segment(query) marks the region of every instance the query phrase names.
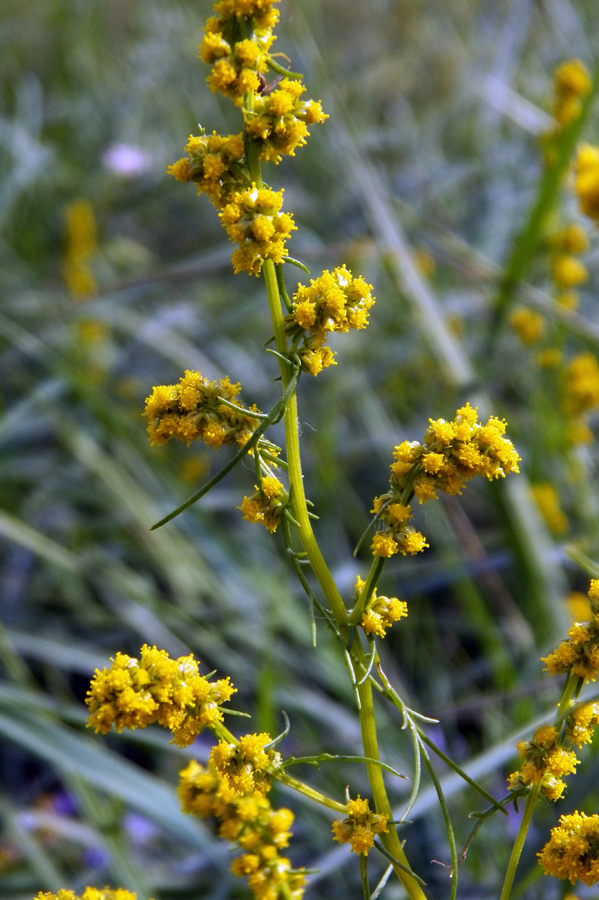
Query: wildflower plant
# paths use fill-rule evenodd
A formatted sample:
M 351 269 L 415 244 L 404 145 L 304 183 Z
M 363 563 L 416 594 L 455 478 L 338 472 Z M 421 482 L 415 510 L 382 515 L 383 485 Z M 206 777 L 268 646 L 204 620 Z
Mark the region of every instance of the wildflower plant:
M 255 900 L 299 900 L 309 888 L 310 870 L 293 848 L 293 811 L 271 804 L 272 787 L 279 784 L 332 816 L 331 838 L 358 858 L 364 899 L 378 896 L 392 874 L 412 900 L 429 897 L 425 879 L 410 862 L 417 838 L 409 823 L 424 763 L 438 796 L 449 844 L 450 898 L 458 896 L 458 864 L 488 818 L 521 801 L 525 807 L 499 900 L 509 899 L 518 862 L 538 799 L 555 802 L 566 795 L 566 780 L 580 763 L 576 752 L 590 743 L 599 719 L 599 700 L 579 700 L 580 691 L 599 672 L 599 580 L 591 581 L 589 620 L 575 623 L 559 646 L 542 659 L 549 674 L 566 676 L 557 714 L 517 744 L 518 767 L 508 778 L 508 794 L 497 799 L 462 770 L 432 739 L 429 727 L 437 722 L 409 707 L 384 670 L 379 644 L 409 616 L 408 602 L 382 594 L 381 579 L 389 558 L 401 565 L 429 549 L 429 538 L 416 527 L 421 506 L 463 493 L 474 478 L 494 484 L 519 473 L 520 455 L 506 434 L 508 423 L 497 415 L 479 415 L 479 407 L 465 401 L 450 419 L 430 417 L 420 439 L 400 440 L 389 454 L 392 460 L 355 550 L 364 568 L 350 592 L 337 583 L 321 549 L 317 517 L 303 473 L 299 411 L 304 383 L 338 377 L 329 335 L 366 329 L 375 303 L 372 285 L 343 264 L 298 284 L 297 273 L 312 275 L 291 253 L 297 224 L 281 190 L 268 185 L 264 175 L 277 181 L 277 164 L 306 145 L 311 129 L 328 119 L 320 102 L 306 98 L 307 89 L 283 52 L 274 52 L 279 0 L 217 0 L 198 51 L 201 61 L 209 66 L 208 87 L 236 107 L 238 134 L 199 133 L 188 137 L 184 156 L 167 167 L 170 175 L 206 196 L 233 247 L 231 261 L 235 275 L 262 279 L 271 325 L 264 341 L 281 394 L 270 410 L 262 412 L 230 374 L 212 381 L 197 370 L 185 369 L 177 384 L 157 385 L 148 394 L 143 413 L 152 447 L 179 440 L 192 452 L 196 441 L 230 456 L 221 469 L 186 501 L 152 526 L 161 529 L 218 485 L 237 466 L 248 482 L 234 512 L 249 523 L 262 525 L 272 541 L 279 541 L 306 597 L 314 653 L 319 653 L 317 624 L 327 629 L 346 668 L 361 733 L 361 751 L 348 757 L 330 754 L 326 747 L 308 757 L 287 754 L 286 743 L 294 728 L 287 718 L 281 734 L 228 728 L 228 718 L 248 715 L 234 706 L 236 689 L 225 669 L 207 673 L 193 655 L 173 657 L 160 647 L 144 644 L 136 657 L 115 649 L 110 668 L 97 668 L 87 693 L 88 725 L 102 735 L 161 725 L 178 748 L 192 748 L 200 734 L 211 743 L 203 763 L 193 757 L 180 772 L 178 794 L 182 812 L 207 822 L 232 849 L 231 873 L 244 881 Z M 564 814 L 538 858 L 546 873 L 590 885 L 599 880 L 599 829 L 596 816 Z M 554 124 L 543 145 L 547 173 L 561 166 L 565 142 L 582 118 L 593 87 L 583 65 L 571 60 L 556 72 Z M 568 222 L 548 236 L 549 268 L 558 304 L 575 306 L 572 293 L 588 275 L 578 256 L 587 250 L 587 235 L 578 223 Z M 444 793 L 430 755 L 438 757 L 492 805 L 478 819 L 460 859 Z M 579 354 L 561 371 L 561 410 L 566 421 L 584 426 L 586 413 L 599 405 L 599 369 L 593 354 Z M 400 734 L 414 749 L 413 788 L 404 811 L 394 810 L 392 779 L 407 777 L 383 760 L 378 738 L 383 704 L 400 720 Z M 357 777 L 342 796 L 291 774 L 294 766 L 358 762 L 366 775 L 369 797 Z M 578 151 L 574 179 L 583 214 L 599 221 L 599 151 L 587 145 Z M 545 319 L 525 306 L 512 311 L 509 323 L 526 345 L 538 345 L 549 333 Z M 36 900 L 134 900 L 128 890 L 87 887 L 80 896 L 69 890 L 38 894 Z M 83 248 L 65 276 L 72 290 L 86 296 L 95 290 L 88 267 L 91 250 Z M 568 527 L 551 484 L 536 485 L 535 498 L 557 533 Z M 522 263 L 516 252 L 497 297 L 495 327 L 511 302 L 511 283 L 522 275 Z M 384 861 L 386 872 L 374 888 L 368 864 L 376 854 Z M 274 443 L 270 429 L 282 422 L 285 440 Z

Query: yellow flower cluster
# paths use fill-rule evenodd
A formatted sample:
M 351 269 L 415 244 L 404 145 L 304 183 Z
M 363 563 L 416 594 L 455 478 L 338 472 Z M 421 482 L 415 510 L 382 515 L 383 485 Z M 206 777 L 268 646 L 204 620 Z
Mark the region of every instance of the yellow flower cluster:
M 344 265 L 330 272 L 326 270 L 316 280 L 311 280 L 309 286 L 299 285 L 292 299 L 292 311 L 285 319 L 286 333 L 292 337 L 304 370 L 315 376 L 324 368 L 334 363 L 334 354 L 325 343 L 328 332 L 346 332 L 350 329 L 363 329 L 368 325 L 369 311 L 375 301 L 371 294 L 372 286 L 366 283 L 362 277 L 355 277 Z M 298 347 L 301 338 L 303 343 Z
M 562 780 L 563 775 L 575 772 L 575 768 L 579 761 L 573 751 L 565 749 L 559 742 L 557 729 L 547 724 L 537 728 L 532 741 L 524 741 L 517 744 L 518 753 L 522 759 L 520 769 L 509 776 L 508 781 L 509 787 L 513 790 L 533 784 L 540 783 L 542 793 L 550 800 L 554 801 L 560 798 L 565 788 L 565 784 Z
M 520 339 L 525 344 L 530 345 L 538 342 L 544 336 L 546 329 L 546 321 L 543 315 L 527 307 L 519 306 L 510 314 L 509 323 Z
M 578 303 L 578 294 L 574 289 L 588 279 L 588 271 L 583 262 L 577 258 L 589 249 L 589 241 L 587 233 L 579 223 L 570 222 L 550 237 L 552 278 L 557 290 L 557 303 L 569 309 L 575 309 Z
M 581 107 L 581 99 L 591 90 L 591 81 L 588 71 L 582 62 L 576 58 L 562 63 L 554 72 L 554 106 L 553 111 L 554 117 L 559 125 L 564 127 L 580 115 Z
M 35 900 L 136 900 L 136 894 L 124 889 L 108 889 L 110 888 L 99 889 L 91 887 L 87 887 L 80 897 L 70 890 L 59 890 L 57 894 L 49 892 L 41 892 L 36 896 Z
M 256 790 L 266 794 L 270 787 L 272 770 L 280 765 L 281 757 L 279 753 L 265 748 L 271 743 L 271 738 L 267 733 L 243 735 L 239 740 L 238 745 L 222 740 L 212 749 L 209 762 L 236 793 L 250 793 Z
M 388 832 L 387 821 L 389 816 L 371 812 L 368 800 L 362 799 L 359 794 L 356 799 L 349 801 L 347 807 L 347 818 L 341 821 L 335 821 L 332 825 L 334 839 L 340 843 L 350 843 L 352 852 L 367 856 L 374 843 L 375 835 Z
M 295 155 L 295 149 L 306 144 L 306 139 L 309 135 L 307 125 L 323 122 L 328 116 L 323 112 L 320 102 L 311 100 L 305 101 L 299 100 L 306 87 L 300 82 L 286 78 L 271 92 L 258 94 L 255 99 L 253 111 L 244 111 L 246 130 L 260 145 L 260 159 L 265 162 L 272 161 L 278 165 L 284 155 Z
M 203 41 L 199 48 L 199 55 L 203 62 L 214 67 L 207 79 L 211 91 L 224 93 L 238 106 L 242 105 L 246 94 L 259 89 L 261 85 L 261 74 L 267 71 L 268 52 L 274 40 L 272 30 L 278 19 L 278 10 L 273 8 L 273 0 L 222 0 L 213 5 L 218 15 L 207 19 Z
M 546 665 L 550 675 L 571 673 L 587 682 L 596 680 L 599 669 L 599 579 L 592 579 L 588 595 L 591 602 L 592 620 L 585 622 L 575 622 L 568 632 L 568 639 L 560 644 L 557 649 L 542 660 Z
M 301 900 L 306 879 L 303 870 L 292 870 L 290 860 L 280 855 L 280 850 L 288 846 L 290 835 L 289 829 L 294 817 L 292 812 L 285 808 L 274 810 L 261 790 L 236 791 L 232 786 L 229 777 L 220 773 L 211 761 L 206 769 L 193 760 L 181 774 L 179 795 L 183 811 L 204 818 L 212 815 L 219 824 L 219 835 L 228 841 L 235 842 L 244 854 L 232 861 L 231 870 L 238 877 L 247 876 L 249 885 L 257 900 Z
M 568 520 L 560 506 L 559 496 L 554 486 L 549 483 L 539 483 L 531 485 L 531 492 L 534 500 L 545 523 L 550 531 L 555 534 L 561 534 L 567 530 L 568 526 Z
M 591 352 L 580 354 L 573 358 L 566 368 L 563 392 L 563 406 L 565 414 L 570 417 L 576 417 L 599 407 L 599 365 L 595 356 Z
M 375 634 L 381 637 L 385 637 L 386 631 L 395 622 L 408 615 L 407 603 L 396 598 L 390 598 L 383 596 L 378 596 L 375 588 L 360 621 L 360 625 L 366 634 Z M 359 601 L 360 595 L 365 585 L 365 581 L 358 576 L 356 580 L 356 601 Z
M 93 209 L 90 203 L 81 199 L 67 206 L 65 211 L 66 229 L 66 250 L 63 268 L 63 277 L 72 298 L 82 300 L 90 297 L 97 292 L 96 280 L 90 267 L 90 263 L 97 249 L 97 236 L 96 221 Z
M 504 437 L 506 422 L 492 416 L 485 425 L 478 422 L 477 410 L 467 405 L 457 410 L 455 419 L 450 423 L 443 419 L 431 420 L 422 443 L 405 441 L 395 448 L 389 492 L 376 498 L 373 508 L 384 528 L 373 539 L 372 546 L 373 554 L 388 557 L 398 552 L 413 554 L 428 546 L 423 535 L 407 524 L 412 515 L 410 501 L 414 495 L 423 503 L 436 498 L 438 490 L 450 495 L 459 494 L 467 481 L 477 475 L 482 475 L 490 480 L 518 471 L 519 457 L 510 440 Z
M 553 126 L 550 130 L 542 135 L 542 147 L 546 165 L 551 166 L 556 159 L 560 139 L 564 129 L 579 116 L 582 108 L 582 101 L 591 88 L 591 81 L 588 71 L 582 62 L 576 58 L 563 63 L 557 67 L 554 73 Z
M 152 445 L 164 445 L 172 436 L 188 444 L 193 440 L 201 439 L 207 445 L 217 449 L 224 444 L 235 444 L 241 448 L 252 435 L 259 422 L 252 414 L 260 411 L 253 405 L 249 410 L 237 403 L 236 398 L 241 389 L 239 384 L 231 384 L 228 377 L 222 380 L 211 382 L 195 371 L 186 371 L 178 385 L 166 385 L 154 387 L 146 402 L 144 413 L 149 422 L 148 432 Z M 236 407 L 224 404 L 223 400 Z
M 235 191 L 219 216 L 230 240 L 241 245 L 232 255 L 235 274 L 246 270 L 249 274 L 258 275 L 264 260 L 269 259 L 281 264 L 286 254 L 285 242 L 296 227 L 290 214 L 280 212 L 283 200 L 283 189 L 277 192 L 264 188 L 259 189 L 253 183 L 250 188 Z
M 192 181 L 196 184 L 199 195 L 205 193 L 215 208 L 222 209 L 238 186 L 238 171 L 244 158 L 243 135 L 231 135 L 224 137 L 213 131 L 212 135 L 201 134 L 197 136 L 190 135 L 185 149 L 189 156 L 179 160 L 166 169 L 178 181 Z
M 598 225 L 599 221 L 599 147 L 583 144 L 578 147 L 574 170 L 574 188 L 577 195 L 581 211 Z
M 223 719 L 221 704 L 229 700 L 236 690 L 228 678 L 211 681 L 199 675 L 197 662 L 191 655 L 172 660 L 165 651 L 144 644 L 138 660 L 118 651 L 110 669 L 96 670 L 86 698 L 90 713 L 88 723 L 96 732 L 107 733 L 113 725 L 118 733 L 124 728 L 135 729 L 157 722 L 171 731 L 174 743 L 181 747 L 188 746 L 203 729 Z
M 300 99 L 305 89 L 299 80 L 285 78 L 276 88 L 268 85 L 264 76 L 270 65 L 278 68 L 268 54 L 274 38 L 272 31 L 278 19 L 277 0 L 221 0 L 213 5 L 217 14 L 208 19 L 199 53 L 201 59 L 212 67 L 208 80 L 211 90 L 223 93 L 243 108 L 245 134 L 221 136 L 214 132 L 210 137 L 202 131 L 199 136 L 190 136 L 185 149 L 188 155 L 169 166 L 167 171 L 179 181 L 194 181 L 200 194 L 205 193 L 217 210 L 230 239 L 239 245 L 232 255 L 234 271 L 258 275 L 265 259 L 281 264 L 286 255 L 285 241 L 296 227 L 292 215 L 281 212 L 282 192 L 271 191 L 266 185 L 256 186 L 256 173 L 247 158 L 279 162 L 283 155 L 293 155 L 297 147 L 307 143 L 308 125 L 324 121 L 326 117 L 319 102 Z
M 255 486 L 255 492 L 249 497 L 244 498 L 239 508 L 244 514 L 244 519 L 261 524 L 271 533 L 275 532 L 280 522 L 281 516 L 288 501 L 288 495 L 283 486 L 277 479 L 271 476 L 267 476 L 262 479 L 260 486 Z
M 578 879 L 588 887 L 599 881 L 599 816 L 575 812 L 570 815 L 561 816 L 559 825 L 552 829 L 550 840 L 537 855 L 541 865 L 546 873 L 562 879 L 568 879 L 573 885 Z

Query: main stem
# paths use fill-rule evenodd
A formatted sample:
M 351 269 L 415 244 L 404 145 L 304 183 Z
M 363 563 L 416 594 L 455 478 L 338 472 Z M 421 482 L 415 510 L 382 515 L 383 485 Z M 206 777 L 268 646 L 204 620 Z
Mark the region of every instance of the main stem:
M 295 392 L 288 402 L 285 412 L 286 449 L 293 515 L 299 524 L 299 537 L 322 590 L 338 623 L 342 627 L 347 624 L 348 618 L 345 606 L 315 538 L 308 513 L 302 474 L 299 438 L 297 400 Z M 365 755 L 375 760 L 379 760 L 372 691 L 368 678 L 359 688 L 360 704 L 359 714 Z M 284 355 L 287 350 L 287 340 L 285 335 L 280 298 L 274 266 L 271 260 L 265 260 L 262 269 L 267 289 L 277 351 Z M 376 810 L 392 819 L 392 813 L 380 767 L 367 762 L 367 770 Z M 382 842 L 388 851 L 409 871 L 410 866 L 393 825 L 388 833 L 381 835 Z M 417 881 L 406 871 L 396 865 L 395 870 L 411 900 L 427 900 Z M 289 383 L 290 367 L 280 360 L 280 369 L 283 388 Z M 358 663 L 365 664 L 364 654 L 361 647 L 357 646 L 354 653 Z

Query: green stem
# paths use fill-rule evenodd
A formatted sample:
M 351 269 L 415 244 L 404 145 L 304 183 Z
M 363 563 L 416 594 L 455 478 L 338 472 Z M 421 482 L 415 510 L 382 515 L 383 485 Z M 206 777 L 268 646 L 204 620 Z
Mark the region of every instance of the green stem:
M 520 826 L 510 857 L 507 870 L 499 900 L 508 900 L 510 895 L 516 870 L 538 798 L 541 790 L 541 782 L 532 785 L 527 800 L 526 805 Z
M 282 784 L 284 784 L 306 797 L 346 817 L 347 815 L 347 806 L 324 795 L 310 786 L 293 777 L 283 770 L 277 770 L 272 776 Z
M 298 534 L 317 579 L 335 617 L 340 624 L 347 623 L 347 612 L 343 601 L 317 543 L 311 526 L 304 489 L 299 442 L 297 399 L 294 391 L 286 405 L 284 416 L 288 470 L 293 516 L 299 524 Z M 274 264 L 271 260 L 265 260 L 262 269 L 267 291 L 277 351 L 283 355 L 287 352 L 287 339 L 285 333 L 281 302 Z M 287 387 L 290 377 L 289 367 L 281 359 L 279 363 L 283 388 Z
M 360 699 L 360 721 L 363 745 L 365 755 L 374 759 L 379 760 L 379 754 L 371 683 L 368 679 L 358 687 Z M 390 826 L 388 833 L 379 835 L 385 848 L 409 871 L 404 870 L 398 866 L 394 866 L 394 870 L 411 900 L 426 900 L 426 896 L 415 878 L 410 875 L 410 866 L 394 826 Z M 381 814 L 386 814 L 391 821 L 393 816 L 384 783 L 382 771 L 377 765 L 367 763 L 367 771 L 376 811 Z M 359 655 L 363 656 L 361 649 Z

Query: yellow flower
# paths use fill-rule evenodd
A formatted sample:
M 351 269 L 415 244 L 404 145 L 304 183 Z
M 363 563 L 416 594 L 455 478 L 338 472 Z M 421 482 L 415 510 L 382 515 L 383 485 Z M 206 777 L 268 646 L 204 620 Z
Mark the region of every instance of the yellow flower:
M 578 147 L 574 171 L 575 175 L 574 188 L 578 198 L 581 211 L 596 222 L 599 221 L 599 148 L 587 144 L 583 144 Z
M 546 328 L 546 320 L 541 314 L 525 307 L 519 307 L 510 314 L 509 323 L 520 338 L 524 344 L 532 344 L 538 342 L 544 335 Z
M 49 892 L 39 892 L 34 900 L 136 900 L 136 894 L 127 890 L 119 888 L 115 889 L 106 888 L 102 889 L 87 887 L 81 895 L 81 898 L 72 891 L 68 890 L 59 890 L 56 894 Z
M 569 416 L 577 416 L 599 406 L 599 365 L 596 358 L 591 352 L 580 354 L 573 358 L 566 368 L 563 390 L 563 406 L 565 414 Z
M 210 756 L 210 765 L 224 777 L 228 785 L 237 793 L 248 793 L 258 790 L 266 794 L 270 786 L 270 773 L 281 761 L 280 754 L 272 751 L 265 751 L 265 746 L 270 743 L 271 739 L 267 733 L 245 735 L 240 738 L 238 746 L 222 740 L 212 749 Z
M 244 513 L 244 519 L 261 524 L 271 533 L 275 532 L 280 522 L 281 516 L 288 502 L 288 496 L 281 483 L 275 477 L 264 477 L 260 486 L 255 485 L 255 493 L 248 497 L 244 497 L 239 509 Z
M 568 524 L 567 518 L 560 507 L 559 500 L 559 496 L 554 486 L 548 483 L 538 483 L 531 486 L 531 491 L 536 504 L 549 530 L 555 534 L 561 534 L 566 531 Z
M 374 555 L 378 555 L 382 557 L 389 557 L 395 554 L 399 551 L 399 545 L 389 534 L 377 533 L 374 537 L 372 543 L 372 551 Z
M 563 879 L 568 879 L 573 884 L 578 880 L 589 886 L 599 881 L 599 815 L 588 816 L 583 813 L 574 812 L 574 814 L 561 816 L 559 825 L 552 829 L 550 840 L 538 854 L 539 862 L 547 874 Z
M 408 614 L 406 602 L 397 599 L 378 595 L 375 588 L 363 613 L 360 624 L 366 634 L 374 633 L 381 637 L 385 637 L 386 631 L 392 624 Z M 356 582 L 356 602 L 358 601 L 365 582 L 358 576 Z
M 560 254 L 552 258 L 552 277 L 557 287 L 561 289 L 574 287 L 588 280 L 588 271 L 583 263 L 576 256 L 565 254 Z
M 187 370 L 178 385 L 165 385 L 154 387 L 151 394 L 147 399 L 143 414 L 149 421 L 148 432 L 152 445 L 162 445 L 172 438 L 176 438 L 188 444 L 193 440 L 201 439 L 207 445 L 217 449 L 224 444 L 235 444 L 240 448 L 249 440 L 260 421 L 251 414 L 259 412 L 255 406 L 247 410 L 235 399 L 241 389 L 239 384 L 231 384 L 228 378 L 212 382 L 203 377 L 200 372 Z
M 174 743 L 181 747 L 189 745 L 204 728 L 222 720 L 223 714 L 220 705 L 228 701 L 236 690 L 227 678 L 211 682 L 199 674 L 197 661 L 191 656 L 172 660 L 165 651 L 144 644 L 139 660 L 118 652 L 113 660 L 111 669 L 96 670 L 86 697 L 86 702 L 90 711 L 88 723 L 96 732 L 107 733 L 113 725 L 118 733 L 124 728 L 135 729 L 157 722 L 171 731 Z
M 90 263 L 97 251 L 97 231 L 95 215 L 92 205 L 88 201 L 78 200 L 68 205 L 65 210 L 66 232 L 66 249 L 63 267 L 63 278 L 72 297 L 77 300 L 83 300 L 92 296 L 97 293 L 97 284 Z
M 290 897 L 297 900 L 303 895 L 306 874 L 301 870 L 292 871 L 289 860 L 279 855 L 279 851 L 287 846 L 291 837 L 289 829 L 293 822 L 293 813 L 285 808 L 273 810 L 262 790 L 256 790 L 251 780 L 239 777 L 244 766 L 263 766 L 262 753 L 270 762 L 271 758 L 264 751 L 265 739 L 270 740 L 268 735 L 247 735 L 240 740 L 239 748 L 228 749 L 228 745 L 213 750 L 211 760 L 206 768 L 193 760 L 180 775 L 179 796 L 183 811 L 204 818 L 212 815 L 217 821 L 219 835 L 230 842 L 235 842 L 243 852 L 231 865 L 232 873 L 238 877 L 248 877 L 248 883 L 257 898 Z M 221 771 L 214 765 L 215 758 L 226 771 Z M 232 778 L 237 778 L 237 788 L 232 787 Z M 239 771 L 231 772 L 235 765 L 239 766 Z M 254 777 L 261 774 L 254 769 Z
M 299 99 L 305 88 L 299 80 L 283 79 L 274 91 L 267 94 L 258 94 L 255 99 L 254 108 L 251 112 L 244 111 L 246 129 L 260 144 L 260 158 L 264 161 L 272 161 L 278 164 L 284 155 L 295 155 L 295 149 L 305 144 L 309 133 L 307 124 L 323 122 L 327 117 L 322 110 L 320 103 L 313 101 L 303 101 Z
M 368 800 L 362 798 L 358 795 L 357 799 L 348 801 L 347 810 L 347 818 L 341 821 L 336 821 L 332 823 L 333 839 L 341 843 L 350 843 L 352 852 L 367 856 L 374 843 L 374 836 L 388 831 L 387 822 L 388 816 L 384 814 L 377 814 L 370 811 Z
M 232 257 L 235 272 L 246 271 L 251 274 L 259 275 L 264 259 L 271 259 L 276 263 L 282 262 L 286 253 L 285 241 L 296 228 L 292 215 L 280 212 L 283 200 L 283 190 L 277 192 L 264 188 L 258 188 L 254 184 L 249 188 L 235 191 L 231 196 L 231 201 L 218 213 L 230 240 L 240 245 Z

